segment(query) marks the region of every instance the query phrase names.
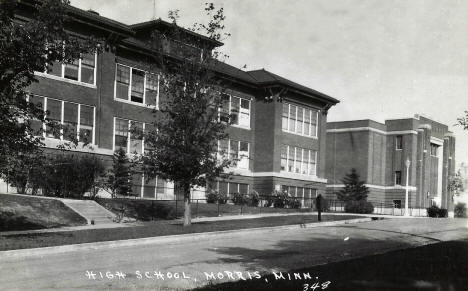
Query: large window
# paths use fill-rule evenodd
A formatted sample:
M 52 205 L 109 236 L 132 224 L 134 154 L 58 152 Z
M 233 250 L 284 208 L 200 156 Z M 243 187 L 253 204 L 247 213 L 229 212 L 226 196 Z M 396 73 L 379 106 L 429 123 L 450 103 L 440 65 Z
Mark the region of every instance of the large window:
M 283 103 L 282 118 L 282 127 L 283 131 L 296 134 L 301 135 L 312 137 L 317 137 L 318 111 L 314 109 L 293 105 L 294 104 Z
M 316 198 L 317 192 L 317 190 L 312 188 L 302 187 L 290 186 L 286 185 L 282 185 L 281 187 L 283 192 L 289 193 L 288 194 L 292 197 L 297 197 L 301 202 L 302 207 L 309 208 L 313 205 L 312 201 Z
M 305 175 L 316 176 L 316 166 L 317 152 L 313 150 L 305 149 L 291 146 L 283 145 L 281 149 L 281 171 L 289 172 L 294 173 Z
M 228 182 L 222 181 L 218 181 L 217 189 L 220 194 L 224 194 L 228 196 L 228 197 L 232 197 L 234 193 L 244 194 L 248 194 L 249 192 L 249 186 L 248 184 L 240 183 Z
M 395 185 L 402 185 L 402 175 L 401 171 L 395 171 Z
M 235 167 L 241 169 L 249 169 L 249 142 L 227 139 L 218 142 L 218 152 L 221 157 L 227 158 L 235 162 Z
M 45 73 L 48 74 L 79 82 L 95 85 L 96 61 L 96 54 L 83 54 L 81 58 L 70 63 L 63 63 L 55 62 L 50 66 L 47 69 Z
M 395 138 L 396 150 L 402 150 L 403 148 L 403 136 L 399 135 L 398 134 Z
M 145 104 L 155 106 L 158 104 L 159 92 L 159 75 L 151 74 L 141 70 L 120 64 L 117 63 L 115 81 L 115 99 L 118 100 L 130 102 L 138 104 Z
M 438 157 L 438 151 L 439 145 L 432 143 L 430 145 L 430 155 L 436 157 Z
M 131 154 L 142 154 L 144 151 L 144 147 L 142 134 L 145 129 L 145 124 L 140 122 L 117 118 L 115 118 L 114 127 L 114 150 L 123 149 L 126 153 Z
M 231 115 L 232 121 L 232 125 L 235 125 L 243 127 L 250 128 L 250 106 L 251 108 L 250 100 L 243 98 L 238 97 L 227 94 L 222 94 L 223 103 L 220 109 L 220 117 L 221 121 L 229 122 L 229 115 Z
M 78 141 L 86 143 L 94 143 L 95 113 L 95 108 L 91 106 L 39 96 L 31 95 L 29 97 L 29 101 L 44 109 L 47 114 L 46 116 L 48 120 L 52 121 L 52 126 L 47 125 L 40 121 L 36 120 L 31 123 L 33 130 L 38 132 L 42 129 L 46 130 L 41 134 L 46 137 L 70 141 L 78 140 Z

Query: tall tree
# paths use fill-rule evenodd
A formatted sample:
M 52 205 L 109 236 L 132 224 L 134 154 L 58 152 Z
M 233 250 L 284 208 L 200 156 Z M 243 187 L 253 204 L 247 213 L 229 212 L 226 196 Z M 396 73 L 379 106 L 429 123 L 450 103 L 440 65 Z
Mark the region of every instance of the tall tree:
M 337 193 L 337 198 L 345 202 L 350 201 L 357 201 L 366 200 L 369 192 L 368 186 L 365 186 L 365 181 L 361 181 L 359 176 L 355 168 L 352 168 L 350 173 L 346 174 L 342 181 L 345 187 Z
M 134 168 L 133 163 L 128 157 L 126 152 L 121 148 L 113 154 L 113 166 L 108 174 L 107 182 L 105 186 L 112 191 L 112 195 L 114 198 L 116 194 L 121 195 L 127 196 L 131 195 L 132 191 L 132 177 L 134 172 Z
M 452 195 L 458 195 L 462 192 L 464 191 L 463 178 L 459 169 L 455 175 L 453 175 L 449 176 L 448 181 L 447 189 Z
M 226 129 L 236 116 L 227 110 L 228 104 L 223 103 L 223 85 L 215 72 L 220 60 L 224 55 L 218 51 L 213 49 L 213 42 L 218 42 L 228 34 L 223 33 L 225 16 L 222 8 L 216 10 L 213 4 L 207 4 L 205 10 L 210 19 L 208 25 L 198 24 L 194 25 L 193 31 L 205 34 L 210 40 L 199 40 L 177 24 L 178 11 L 169 12 L 169 16 L 173 22 L 172 31 L 163 35 L 158 32 L 153 33 L 153 47 L 162 54 L 158 57 L 161 61 L 163 86 L 160 88 L 166 97 L 160 107 L 160 113 L 156 111 L 152 129 L 145 133 L 145 148 L 150 149 L 142 159 L 147 177 L 153 177 L 157 175 L 162 178 L 174 181 L 184 194 L 184 226 L 191 225 L 191 213 L 190 209 L 191 189 L 197 186 L 203 187 L 207 186 L 207 182 L 223 174 L 224 169 L 232 163 L 223 155 L 217 155 L 218 142 L 227 138 Z M 165 46 L 167 38 L 172 42 L 171 53 L 184 57 L 175 59 L 166 57 Z M 196 51 L 184 45 L 190 41 L 195 41 Z M 219 113 L 219 108 L 223 108 L 224 115 Z
M 31 120 L 47 120 L 44 115 L 43 109 L 37 107 L 33 104 L 26 102 L 27 89 L 33 82 L 37 82 L 34 72 L 42 72 L 54 62 L 71 62 L 80 57 L 81 54 L 89 52 L 96 48 L 96 42 L 92 39 L 80 39 L 70 36 L 64 27 L 68 19 L 67 12 L 68 0 L 0 0 L 0 7 L 0 157 L 0 175 L 5 173 L 7 166 L 7 160 L 19 153 L 26 153 L 36 150 L 41 144 L 41 140 L 31 126 Z M 29 20 L 25 21 L 17 17 L 19 10 L 26 11 L 28 6 L 33 8 Z

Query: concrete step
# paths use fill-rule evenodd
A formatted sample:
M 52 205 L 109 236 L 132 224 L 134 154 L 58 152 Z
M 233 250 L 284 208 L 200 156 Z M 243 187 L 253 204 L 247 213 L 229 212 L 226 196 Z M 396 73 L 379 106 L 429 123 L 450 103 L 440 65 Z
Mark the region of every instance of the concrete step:
M 93 220 L 95 224 L 112 223 L 115 216 L 114 214 L 96 202 L 91 200 L 81 200 L 61 199 L 63 203 L 76 212 L 85 218 L 88 222 L 90 225 Z

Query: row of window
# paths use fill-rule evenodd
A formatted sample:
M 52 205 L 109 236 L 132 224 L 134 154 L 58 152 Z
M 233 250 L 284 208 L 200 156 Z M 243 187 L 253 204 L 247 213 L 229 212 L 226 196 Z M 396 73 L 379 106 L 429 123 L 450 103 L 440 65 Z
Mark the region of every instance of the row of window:
M 250 100 L 238 97 L 223 93 L 221 97 L 223 102 L 220 110 L 220 120 L 226 122 L 230 122 L 229 115 L 233 119 L 231 124 L 243 127 L 250 128 Z
M 42 133 L 43 137 L 47 137 L 70 141 L 75 139 L 82 142 L 94 144 L 95 114 L 95 107 L 56 99 L 32 95 L 28 97 L 28 101 L 35 104 L 39 108 L 43 108 L 44 112 L 48 112 L 47 117 L 50 120 L 61 125 L 60 128 L 52 128 L 48 126 L 43 122 L 38 120 L 33 120 L 31 124 L 34 131 L 39 132 L 42 128 Z
M 299 198 L 302 202 L 303 207 L 311 207 L 312 203 L 312 199 L 316 197 L 317 195 L 317 190 L 312 188 L 281 185 L 282 191 L 283 191 L 289 194 L 290 196 Z
M 281 149 L 281 171 L 301 174 L 305 175 L 316 176 L 316 171 L 317 151 L 313 150 L 305 149 L 293 146 L 283 145 Z
M 403 148 L 403 136 L 399 135 L 395 137 L 395 146 L 396 150 L 402 150 Z M 430 143 L 430 155 L 436 157 L 438 156 L 438 151 L 439 145 L 432 143 Z
M 96 54 L 83 54 L 81 58 L 70 63 L 64 63 L 54 62 L 52 65 L 47 67 L 45 73 L 63 78 L 93 85 L 95 85 L 96 67 Z
M 138 69 L 120 64 L 116 64 L 115 89 L 115 94 L 114 92 L 115 99 L 154 106 L 158 104 L 160 92 L 159 84 L 160 76 L 156 74 L 152 74 Z
M 116 151 L 122 149 L 127 153 L 136 154 L 141 154 L 145 151 L 145 147 L 144 142 L 142 135 L 145 130 L 149 130 L 150 125 L 140 122 L 124 119 L 118 118 L 114 118 L 114 150 Z
M 227 195 L 228 197 L 232 197 L 232 195 L 236 193 L 243 194 L 248 194 L 249 192 L 249 186 L 248 184 L 229 182 L 219 181 L 218 180 L 216 189 L 218 190 L 218 193 Z
M 287 103 L 283 103 L 282 123 L 282 127 L 283 131 L 305 136 L 312 137 L 317 137 L 318 110 L 316 110 L 291 104 Z
M 241 169 L 249 169 L 249 156 L 250 158 L 249 150 L 250 146 L 248 142 L 230 139 L 225 139 L 227 140 L 222 140 L 218 142 L 218 154 L 225 159 L 229 159 L 234 161 L 234 167 Z

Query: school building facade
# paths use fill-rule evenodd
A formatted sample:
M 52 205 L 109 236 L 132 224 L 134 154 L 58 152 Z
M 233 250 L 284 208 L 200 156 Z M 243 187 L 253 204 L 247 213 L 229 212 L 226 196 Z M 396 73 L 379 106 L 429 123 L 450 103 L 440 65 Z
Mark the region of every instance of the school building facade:
M 327 196 L 336 200 L 336 193 L 343 187 L 342 178 L 355 167 L 361 179 L 365 181 L 369 191 L 368 201 L 373 202 L 374 206 L 384 205 L 384 207 L 405 208 L 406 182 L 408 177 L 409 208 L 426 208 L 434 204 L 446 209 L 453 210 L 453 195 L 447 191 L 448 178 L 455 173 L 455 138 L 446 125 L 416 114 L 413 118 L 388 120 L 384 124 L 370 120 L 358 120 L 338 122 L 328 122 L 327 130 L 326 175 L 328 179 L 327 190 Z
M 72 64 L 56 64 L 44 72 L 36 72 L 38 81 L 29 88 L 29 101 L 41 105 L 44 110 L 50 112 L 49 118 L 73 128 L 79 138 L 85 138 L 92 148 L 82 146 L 82 140 L 73 151 L 94 154 L 111 164 L 113 153 L 121 147 L 130 155 L 134 153 L 145 154 L 145 142 L 131 132 L 130 127 L 138 127 L 144 131 L 153 120 L 153 109 L 157 110 L 166 97 L 160 89 L 161 79 L 154 65 L 147 62 L 147 55 L 153 53 L 147 45 L 148 35 L 151 30 L 166 31 L 172 24 L 159 19 L 132 25 L 128 25 L 101 16 L 96 12 L 69 7 L 69 30 L 77 36 L 93 36 L 107 40 L 101 53 L 86 55 Z M 229 139 L 219 143 L 219 148 L 227 150 L 228 155 L 239 160 L 236 166 L 226 171 L 234 173 L 228 180 L 218 180 L 212 187 L 222 193 L 248 193 L 254 190 L 262 194 L 269 195 L 275 190 L 287 190 L 292 196 L 311 198 L 325 191 L 327 182 L 325 172 L 326 134 L 327 111 L 339 101 L 331 97 L 264 70 L 244 71 L 224 63 L 219 63 L 214 70 L 219 77 L 230 81 L 224 97 L 227 105 L 223 109 L 230 113 L 237 112 L 236 123 L 228 127 Z M 174 183 L 157 178 L 147 181 L 141 173 L 133 176 L 133 195 L 149 199 L 175 199 Z M 171 55 L 173 46 L 184 46 L 184 50 L 191 58 L 195 55 L 209 57 L 211 51 L 203 51 L 194 44 L 202 42 L 212 48 L 223 45 L 201 35 L 183 30 L 194 42 L 180 43 L 165 39 L 164 54 Z M 67 141 L 65 135 L 44 133 L 44 143 L 51 151 Z M 20 21 L 27 20 L 32 10 L 27 7 L 17 16 Z M 204 189 L 194 189 L 193 198 L 204 198 Z M 34 126 L 45 127 L 40 121 Z

